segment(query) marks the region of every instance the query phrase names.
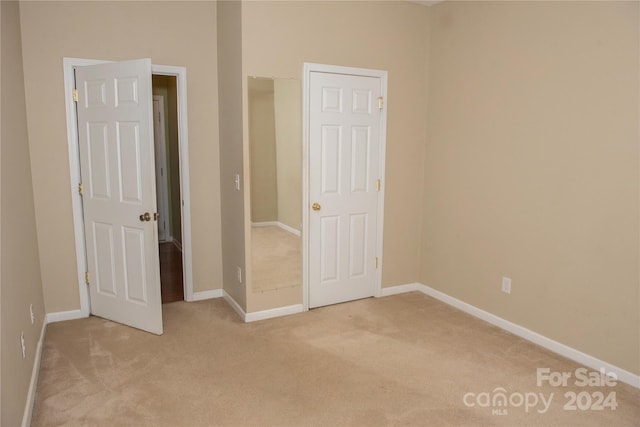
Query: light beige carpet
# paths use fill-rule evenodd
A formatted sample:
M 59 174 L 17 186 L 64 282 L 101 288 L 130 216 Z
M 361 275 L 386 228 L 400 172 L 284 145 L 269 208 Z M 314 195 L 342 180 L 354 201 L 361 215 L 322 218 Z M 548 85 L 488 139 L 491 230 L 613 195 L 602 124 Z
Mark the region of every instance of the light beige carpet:
M 165 334 L 159 337 L 94 317 L 53 324 L 48 326 L 34 410 L 33 425 L 150 426 L 380 426 L 392 425 L 457 426 L 497 425 L 512 426 L 638 426 L 640 415 L 640 391 L 620 383 L 614 387 L 537 387 L 535 369 L 547 367 L 556 372 L 575 372 L 579 365 L 416 292 L 378 299 L 370 299 L 316 309 L 306 313 L 244 325 L 222 299 L 190 303 L 178 302 L 163 306 Z M 562 410 L 567 399 L 563 394 L 570 392 L 615 392 L 618 406 L 615 411 Z M 485 391 L 493 397 L 501 386 L 515 405 L 495 408 L 507 410 L 507 415 L 492 415 L 492 407 L 479 407 Z M 542 403 L 526 412 L 524 406 L 515 406 L 526 393 L 542 393 L 546 400 L 553 393 L 550 409 L 542 414 Z
M 265 291 L 289 287 L 301 286 L 302 280 L 302 263 L 301 238 L 276 226 L 252 227 L 252 286 L 254 292 Z

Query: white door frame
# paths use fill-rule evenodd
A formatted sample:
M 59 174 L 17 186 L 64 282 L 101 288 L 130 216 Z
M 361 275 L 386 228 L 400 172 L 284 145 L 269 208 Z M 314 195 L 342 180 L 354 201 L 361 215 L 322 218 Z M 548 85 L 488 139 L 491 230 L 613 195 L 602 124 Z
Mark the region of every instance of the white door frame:
M 165 230 L 164 239 L 158 241 L 167 242 L 173 242 L 172 234 L 169 232 L 170 228 L 169 221 L 170 217 L 169 212 L 169 196 L 168 185 L 166 145 L 165 124 L 165 118 L 164 111 L 165 105 L 164 96 L 160 95 L 153 95 L 153 103 L 158 102 L 159 127 L 156 129 L 154 116 L 154 134 L 157 130 L 158 135 L 154 135 L 154 150 L 159 156 L 155 160 L 156 182 L 160 181 L 160 188 L 156 188 L 157 199 L 160 199 L 160 203 L 157 204 L 157 209 L 160 216 L 158 222 L 164 221 L 167 226 Z M 159 139 L 160 143 L 157 147 L 155 141 L 159 134 Z M 157 233 L 160 235 L 160 231 Z
M 90 316 L 90 302 L 88 288 L 85 282 L 86 263 L 86 245 L 84 233 L 82 201 L 78 191 L 78 186 L 81 181 L 77 126 L 76 104 L 73 100 L 73 90 L 75 86 L 74 67 L 92 65 L 113 61 L 73 58 L 64 57 L 63 62 L 63 67 L 69 162 L 70 174 L 70 189 L 71 193 L 76 253 L 77 275 L 80 299 L 80 311 L 82 316 L 86 317 Z M 180 176 L 180 185 L 182 204 L 182 246 L 184 293 L 186 301 L 193 301 L 192 258 L 191 235 L 190 194 L 187 108 L 187 96 L 186 67 L 152 65 L 152 74 L 174 76 L 177 80 L 178 116 Z
M 379 156 L 379 169 L 378 174 L 381 178 L 381 187 L 378 195 L 377 214 L 377 255 L 379 263 L 375 278 L 375 296 L 381 296 L 381 283 L 383 259 L 383 241 L 385 174 L 386 145 L 387 99 L 387 71 L 310 63 L 304 63 L 303 70 L 303 118 L 302 153 L 303 157 L 302 174 L 303 181 L 302 185 L 303 193 L 302 201 L 303 231 L 302 236 L 303 252 L 302 256 L 303 260 L 303 311 L 309 311 L 309 247 L 310 243 L 309 236 L 310 209 L 309 190 L 309 176 L 310 160 L 309 156 L 310 88 L 310 78 L 312 72 L 330 73 L 379 78 L 381 82 L 381 93 L 384 103 L 384 107 L 381 113 Z

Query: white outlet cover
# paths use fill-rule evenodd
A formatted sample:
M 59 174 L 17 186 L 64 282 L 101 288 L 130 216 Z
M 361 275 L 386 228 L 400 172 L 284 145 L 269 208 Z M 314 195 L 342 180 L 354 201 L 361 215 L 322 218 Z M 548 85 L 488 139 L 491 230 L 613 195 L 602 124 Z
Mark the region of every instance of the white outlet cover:
M 505 277 L 503 277 L 502 280 L 502 291 L 508 294 L 510 294 L 511 290 L 511 285 L 512 281 L 511 278 Z
M 24 337 L 24 332 L 21 332 L 21 338 L 20 336 L 21 343 L 21 347 L 22 355 L 23 359 L 26 358 L 26 347 Z

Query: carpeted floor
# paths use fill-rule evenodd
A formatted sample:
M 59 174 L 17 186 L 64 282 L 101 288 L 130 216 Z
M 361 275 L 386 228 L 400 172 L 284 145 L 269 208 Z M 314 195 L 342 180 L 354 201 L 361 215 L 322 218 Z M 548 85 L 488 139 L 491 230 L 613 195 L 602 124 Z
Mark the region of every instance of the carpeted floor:
M 572 385 L 579 365 L 463 313 L 417 292 L 377 299 L 369 299 L 321 308 L 295 315 L 244 325 L 222 299 L 190 303 L 178 302 L 163 306 L 165 334 L 159 337 L 94 317 L 48 325 L 33 418 L 33 426 L 76 425 L 107 426 L 375 426 L 398 425 L 451 426 L 501 425 L 506 426 L 638 426 L 640 421 L 640 391 L 621 383 L 611 387 L 579 387 Z M 614 392 L 617 404 L 616 410 L 564 410 L 571 393 L 582 394 L 580 404 Z M 551 372 L 571 372 L 569 386 L 536 385 L 536 368 L 549 368 Z M 503 392 L 508 398 L 505 407 L 492 399 Z M 552 403 L 546 412 L 541 397 Z
M 301 238 L 276 226 L 252 227 L 251 237 L 252 241 L 252 288 L 254 292 L 259 292 L 289 287 L 302 286 L 302 261 Z

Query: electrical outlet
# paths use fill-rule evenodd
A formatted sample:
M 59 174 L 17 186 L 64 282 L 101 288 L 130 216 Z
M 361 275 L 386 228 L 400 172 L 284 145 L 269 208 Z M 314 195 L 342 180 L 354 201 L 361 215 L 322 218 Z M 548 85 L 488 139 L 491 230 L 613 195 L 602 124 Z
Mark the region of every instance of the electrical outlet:
M 238 266 L 237 269 L 237 279 L 239 283 L 242 283 L 242 270 L 240 266 Z
M 35 315 L 33 309 L 33 304 L 30 304 L 30 309 L 29 307 L 30 312 L 31 324 L 33 325 L 35 322 Z
M 502 292 L 509 294 L 511 293 L 511 286 L 512 282 L 511 278 L 505 277 L 503 277 L 502 280 Z
M 26 358 L 26 347 L 24 338 L 24 334 L 25 333 L 21 332 L 20 341 L 21 339 L 21 347 L 22 355 L 23 359 Z

